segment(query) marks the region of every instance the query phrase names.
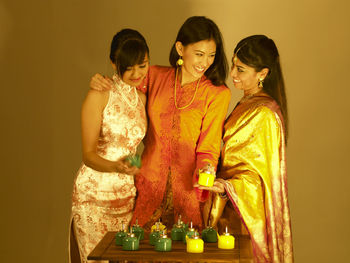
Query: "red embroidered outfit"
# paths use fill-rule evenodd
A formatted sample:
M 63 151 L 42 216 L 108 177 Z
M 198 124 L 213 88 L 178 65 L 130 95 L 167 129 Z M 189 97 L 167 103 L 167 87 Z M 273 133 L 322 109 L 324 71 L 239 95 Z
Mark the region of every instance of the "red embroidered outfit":
M 189 106 L 183 109 L 176 109 L 174 102 L 175 69 L 170 67 L 151 66 L 149 72 L 146 83 L 147 95 L 147 109 L 149 122 L 147 134 L 145 140 L 145 150 L 142 157 L 142 166 L 140 174 L 136 178 L 135 183 L 138 191 L 133 220 L 137 218 L 140 225 L 146 224 L 165 199 L 171 196 L 172 207 L 174 216 L 181 214 L 185 222 L 193 221 L 195 226 L 202 227 L 203 223 L 200 207 L 200 201 L 204 201 L 207 193 L 195 191 L 193 184 L 197 179 L 195 175 L 198 169 L 209 163 L 216 167 L 219 155 L 223 125 L 230 100 L 230 90 L 225 86 L 215 86 L 204 75 L 201 79 L 194 100 Z M 179 108 L 188 105 L 195 93 L 197 81 L 182 87 L 178 79 L 177 88 L 177 104 Z M 167 184 L 171 192 L 166 192 Z

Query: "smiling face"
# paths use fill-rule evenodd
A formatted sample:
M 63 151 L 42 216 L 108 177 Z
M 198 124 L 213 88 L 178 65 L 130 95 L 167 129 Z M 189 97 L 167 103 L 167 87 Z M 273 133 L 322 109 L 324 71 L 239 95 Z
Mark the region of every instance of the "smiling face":
M 122 77 L 122 81 L 127 84 L 131 86 L 139 86 L 144 78 L 145 78 L 148 71 L 149 65 L 149 61 L 147 53 L 143 62 L 144 63 L 134 65 L 134 66 L 127 67 Z
M 263 69 L 259 72 L 257 72 L 254 68 L 247 65 L 241 62 L 235 54 L 232 61 L 232 66 L 230 74 L 231 78 L 232 76 L 233 83 L 235 87 L 236 88 L 244 91 L 244 95 L 251 95 L 256 93 L 260 91 L 261 89 L 258 85 L 260 79 L 264 80 L 268 71 L 267 67 Z
M 204 40 L 197 42 L 183 46 L 181 42 L 176 42 L 176 48 L 179 55 L 182 56 L 184 63 L 182 66 L 182 75 L 181 84 L 183 85 L 194 81 L 198 79 L 203 76 L 205 72 L 213 63 L 215 58 L 216 50 L 216 45 L 214 40 Z

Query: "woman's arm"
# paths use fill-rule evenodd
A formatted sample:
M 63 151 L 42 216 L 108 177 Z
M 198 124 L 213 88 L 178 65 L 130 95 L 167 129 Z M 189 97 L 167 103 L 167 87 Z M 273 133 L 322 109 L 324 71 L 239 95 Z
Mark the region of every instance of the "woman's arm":
M 102 118 L 102 114 L 104 109 L 107 104 L 109 96 L 109 91 L 100 92 L 95 90 L 90 90 L 82 105 L 81 117 L 82 135 L 82 141 L 83 161 L 86 165 L 95 170 L 103 172 L 117 172 L 129 174 L 136 174 L 139 170 L 135 167 L 129 167 L 128 162 L 123 160 L 113 161 L 108 160 L 101 157 L 96 153 L 97 145 L 98 140 L 101 128 Z
M 97 73 L 91 78 L 90 83 L 90 89 L 96 90 L 99 91 L 108 91 L 112 89 L 113 87 L 113 80 L 110 78 L 106 76 L 104 76 L 98 73 Z M 146 93 L 148 88 L 149 81 L 149 77 L 151 70 L 152 72 L 152 67 L 150 67 L 147 73 L 146 77 L 145 77 L 140 85 L 136 87 L 142 93 Z
M 220 154 L 220 150 L 223 127 L 231 97 L 230 91 L 227 87 L 218 94 L 213 94 L 212 102 L 211 100 L 208 107 L 207 112 L 204 117 L 202 123 L 202 128 L 197 145 L 196 152 L 196 167 L 194 173 L 194 183 L 198 182 L 198 170 L 203 168 L 205 165 L 210 164 L 216 168 L 218 160 Z M 199 201 L 204 201 L 209 197 L 209 192 L 197 188 L 197 197 Z

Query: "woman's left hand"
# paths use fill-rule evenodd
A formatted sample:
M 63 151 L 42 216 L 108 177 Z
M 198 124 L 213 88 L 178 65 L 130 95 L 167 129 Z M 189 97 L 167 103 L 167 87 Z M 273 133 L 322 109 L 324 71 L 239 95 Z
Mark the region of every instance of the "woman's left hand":
M 94 90 L 101 91 L 108 91 L 112 89 L 113 87 L 113 80 L 110 79 L 110 78 L 102 76 L 102 75 L 97 73 L 91 78 L 90 83 L 90 88 Z
M 215 184 L 211 187 L 204 186 L 200 185 L 197 183 L 196 182 L 193 186 L 198 188 L 199 189 L 204 190 L 208 190 L 215 193 L 225 193 L 225 190 L 224 185 L 221 181 L 217 180 L 215 180 L 214 183 Z

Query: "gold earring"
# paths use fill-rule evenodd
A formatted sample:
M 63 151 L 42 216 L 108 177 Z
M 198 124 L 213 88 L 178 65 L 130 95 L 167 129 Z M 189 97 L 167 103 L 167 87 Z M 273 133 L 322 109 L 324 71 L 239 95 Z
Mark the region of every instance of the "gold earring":
M 184 62 L 181 56 L 180 56 L 176 63 L 176 65 L 181 67 L 182 66 Z
M 263 88 L 263 83 L 264 79 L 260 78 L 262 79 L 259 79 L 258 87 L 261 88 Z

